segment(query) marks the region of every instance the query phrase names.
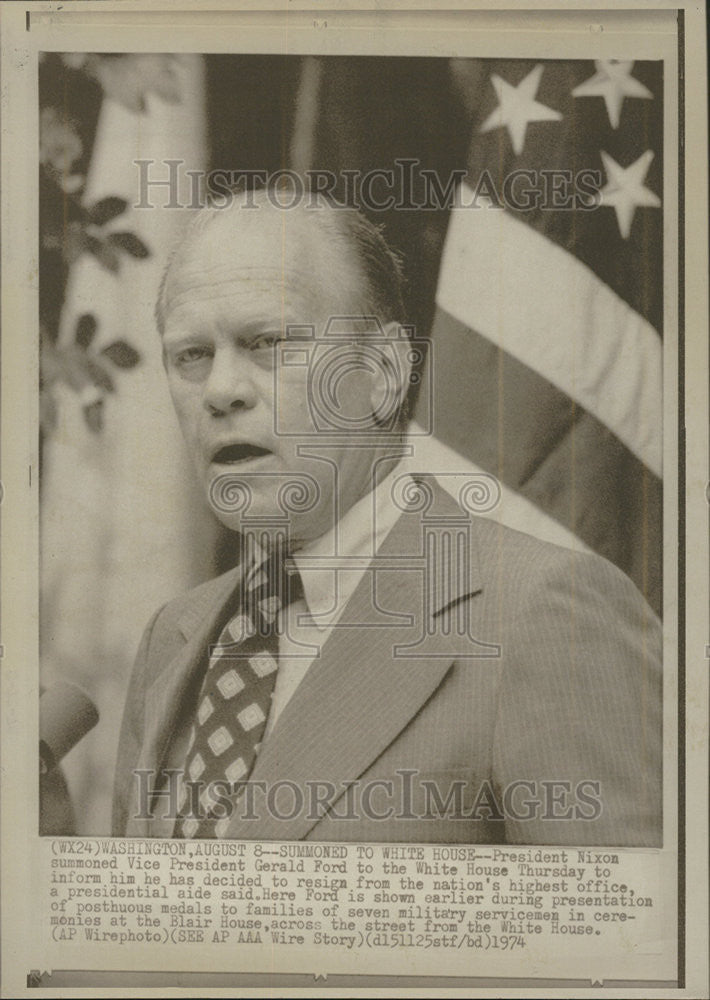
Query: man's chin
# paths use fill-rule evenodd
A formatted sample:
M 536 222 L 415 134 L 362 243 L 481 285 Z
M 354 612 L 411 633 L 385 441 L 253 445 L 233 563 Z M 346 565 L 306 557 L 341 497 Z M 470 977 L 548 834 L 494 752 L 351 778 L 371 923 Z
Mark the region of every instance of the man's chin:
M 286 514 L 277 501 L 276 491 L 265 497 L 248 483 L 226 481 L 222 483 L 213 481 L 208 492 L 208 503 L 219 520 L 232 530 L 241 530 L 242 524 L 247 525 L 251 522 L 257 524 L 285 522 Z
M 261 531 L 286 535 L 290 538 L 303 537 L 315 537 L 328 529 L 329 525 L 320 526 L 324 496 L 316 479 L 305 473 L 252 469 L 246 470 L 226 469 L 211 473 L 208 481 L 207 494 L 209 505 L 221 523 L 231 531 L 246 534 Z
M 284 547 L 290 552 L 297 551 L 323 533 L 318 524 L 296 518 L 287 519 L 279 512 L 268 509 L 251 511 L 248 517 L 237 515 L 228 515 L 214 511 L 223 526 L 243 539 L 252 538 L 261 548 L 270 549 L 276 546 Z
M 324 499 L 321 486 L 314 476 L 305 471 L 284 468 L 282 459 L 273 453 L 255 460 L 232 465 L 211 464 L 206 471 L 207 500 L 219 521 L 230 530 L 243 534 L 256 531 L 279 532 L 294 537 L 307 522 L 319 521 Z

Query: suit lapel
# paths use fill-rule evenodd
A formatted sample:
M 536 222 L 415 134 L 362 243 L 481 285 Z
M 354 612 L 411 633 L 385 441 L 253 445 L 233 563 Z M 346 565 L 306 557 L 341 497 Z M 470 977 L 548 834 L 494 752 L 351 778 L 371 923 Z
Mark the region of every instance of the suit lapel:
M 308 782 L 330 782 L 341 795 L 378 757 L 412 719 L 446 676 L 457 653 L 456 637 L 436 629 L 437 613 L 447 604 L 480 589 L 477 557 L 472 543 L 469 561 L 456 583 L 431 587 L 415 554 L 424 552 L 421 515 L 403 513 L 378 553 L 383 568 L 365 574 L 338 623 L 281 714 L 273 732 L 260 751 L 250 781 L 266 783 L 267 789 L 284 780 L 298 784 L 304 795 L 303 806 L 287 819 L 270 815 L 263 798 L 254 797 L 257 820 L 244 819 L 238 806 L 226 835 L 233 838 L 300 839 L 319 821 L 310 808 Z M 412 613 L 412 626 L 362 628 L 374 604 L 381 608 Z M 461 518 L 461 510 L 435 483 L 432 490 L 437 521 Z M 426 655 L 416 655 L 416 638 L 427 631 Z M 412 653 L 404 657 L 393 655 L 393 648 L 413 646 Z M 293 803 L 287 792 L 283 803 Z
M 136 769 L 146 770 L 156 777 L 163 764 L 185 689 L 202 661 L 217 624 L 234 592 L 239 573 L 235 570 L 213 582 L 212 586 L 206 587 L 177 620 L 177 627 L 186 639 L 186 643 L 176 656 L 167 661 L 156 674 L 147 688 L 145 698 L 145 724 L 143 744 Z M 132 836 L 149 835 L 150 820 L 132 820 L 128 835 Z M 131 812 L 132 816 L 140 815 L 141 811 L 138 807 Z
M 428 477 L 431 500 L 426 513 L 403 513 L 378 552 L 382 567 L 364 575 L 338 623 L 285 708 L 271 736 L 262 747 L 250 780 L 272 786 L 283 779 L 298 784 L 304 793 L 304 804 L 290 820 L 266 814 L 262 800 L 258 823 L 241 817 L 239 808 L 228 827 L 228 838 L 301 839 L 319 820 L 308 813 L 307 782 L 328 781 L 341 793 L 373 763 L 413 718 L 443 680 L 457 654 L 456 637 L 436 627 L 437 615 L 446 605 L 480 590 L 481 584 L 472 523 L 448 494 Z M 144 741 L 137 767 L 155 772 L 162 766 L 185 690 L 201 660 L 240 578 L 238 569 L 213 582 L 195 597 L 175 623 L 187 641 L 184 647 L 155 675 L 146 692 Z M 421 571 L 426 525 L 469 525 L 472 540 L 464 570 L 446 580 L 438 573 L 433 581 Z M 411 625 L 363 627 L 358 624 L 371 618 L 373 607 L 411 614 Z M 149 821 L 131 820 L 128 836 L 150 836 Z M 428 641 L 417 656 L 417 638 L 426 631 Z M 393 649 L 413 646 L 404 657 L 393 655 Z

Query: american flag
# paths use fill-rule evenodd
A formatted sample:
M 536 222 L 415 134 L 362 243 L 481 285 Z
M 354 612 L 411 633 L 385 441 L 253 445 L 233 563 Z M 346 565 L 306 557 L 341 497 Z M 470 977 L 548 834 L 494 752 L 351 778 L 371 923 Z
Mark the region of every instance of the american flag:
M 473 124 L 466 175 L 450 215 L 437 289 L 432 372 L 435 435 L 451 455 L 498 477 L 517 526 L 560 542 L 596 550 L 627 573 L 659 614 L 661 610 L 662 503 L 662 320 L 663 314 L 662 143 L 662 62 L 484 60 L 472 77 L 466 98 Z

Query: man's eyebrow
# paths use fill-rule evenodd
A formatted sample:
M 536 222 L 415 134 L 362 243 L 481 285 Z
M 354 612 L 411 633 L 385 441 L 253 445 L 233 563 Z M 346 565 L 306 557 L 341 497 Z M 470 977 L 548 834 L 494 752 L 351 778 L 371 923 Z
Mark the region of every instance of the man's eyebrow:
M 226 329 L 227 334 L 237 343 L 247 345 L 252 341 L 260 336 L 270 333 L 275 333 L 293 336 L 296 339 L 303 338 L 303 329 L 310 329 L 309 325 L 285 316 L 281 318 L 267 317 L 243 323 L 229 323 Z M 167 327 L 163 335 L 163 342 L 171 349 L 178 348 L 184 344 L 196 342 L 206 342 L 212 339 L 211 331 L 194 328 L 170 331 Z M 293 331 L 290 335 L 289 329 Z
M 323 323 L 322 319 L 305 317 L 300 313 L 295 313 L 290 310 L 284 312 L 278 316 L 266 316 L 243 323 L 235 322 L 228 331 L 233 336 L 240 340 L 248 340 L 263 334 L 277 332 L 291 339 L 298 340 L 309 339 L 322 327 Z
M 232 335 L 239 340 L 249 340 L 268 332 L 281 331 L 286 328 L 287 322 L 285 319 L 272 317 L 241 324 L 235 323 L 231 330 Z

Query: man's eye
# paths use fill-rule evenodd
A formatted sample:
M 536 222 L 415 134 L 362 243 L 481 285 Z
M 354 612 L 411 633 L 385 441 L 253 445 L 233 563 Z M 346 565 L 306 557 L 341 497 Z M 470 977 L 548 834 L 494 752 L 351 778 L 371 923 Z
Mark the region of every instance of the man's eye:
M 180 350 L 175 356 L 175 363 L 179 366 L 189 365 L 204 359 L 209 356 L 208 348 L 195 346 Z
M 275 332 L 264 333 L 253 339 L 250 343 L 250 350 L 272 350 L 277 343 L 283 339 L 281 332 L 273 331 Z

